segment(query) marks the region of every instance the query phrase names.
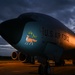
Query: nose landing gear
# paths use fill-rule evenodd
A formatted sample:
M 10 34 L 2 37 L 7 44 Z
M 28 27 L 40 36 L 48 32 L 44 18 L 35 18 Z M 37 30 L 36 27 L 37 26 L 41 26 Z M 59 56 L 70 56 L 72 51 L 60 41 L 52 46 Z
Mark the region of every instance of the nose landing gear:
M 51 68 L 48 62 L 40 64 L 39 69 L 38 67 L 38 71 L 39 75 L 51 75 Z

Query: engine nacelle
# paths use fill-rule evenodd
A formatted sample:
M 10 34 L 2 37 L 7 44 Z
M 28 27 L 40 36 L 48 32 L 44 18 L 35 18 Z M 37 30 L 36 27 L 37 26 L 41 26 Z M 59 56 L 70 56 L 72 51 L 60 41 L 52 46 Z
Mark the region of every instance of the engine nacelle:
M 17 60 L 18 59 L 18 55 L 19 53 L 20 52 L 16 51 L 12 53 L 11 57 L 13 60 Z
M 29 55 L 21 53 L 23 52 L 16 51 L 14 52 L 13 52 L 11 56 L 13 60 L 18 60 L 24 63 L 25 63 L 25 62 L 34 64 L 35 62 L 34 57 L 33 57 Z
M 26 63 L 26 60 L 27 56 L 21 52 L 19 52 L 18 57 L 19 60 L 24 63 L 25 61 Z

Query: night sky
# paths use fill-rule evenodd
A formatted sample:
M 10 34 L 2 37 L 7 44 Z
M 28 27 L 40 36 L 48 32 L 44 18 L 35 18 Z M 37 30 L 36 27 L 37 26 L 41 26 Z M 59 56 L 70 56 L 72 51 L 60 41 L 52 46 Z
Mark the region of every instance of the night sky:
M 3 21 L 17 17 L 21 14 L 28 12 L 37 12 L 46 14 L 51 16 L 59 20 L 60 21 L 70 29 L 74 32 L 75 32 L 75 0 L 0 0 L 0 22 L 4 22 Z M 10 46 L 1 36 L 0 38 L 0 55 L 3 56 L 7 56 L 11 55 L 12 52 L 16 50 Z

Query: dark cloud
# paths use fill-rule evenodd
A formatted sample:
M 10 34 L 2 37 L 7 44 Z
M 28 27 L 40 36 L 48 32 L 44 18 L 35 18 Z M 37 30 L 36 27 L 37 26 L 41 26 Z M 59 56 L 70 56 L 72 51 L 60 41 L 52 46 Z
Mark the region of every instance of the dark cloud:
M 20 14 L 24 12 L 26 12 L 26 11 L 29 6 L 29 2 L 28 4 L 27 0 L 23 1 L 25 0 L 1 0 L 0 3 L 0 8 L 1 12 L 0 10 L 0 16 L 2 20 L 5 20 L 10 19 L 16 17 Z
M 71 8 L 75 5 L 75 0 L 0 0 L 0 8 L 1 12 L 0 10 L 0 16 L 2 20 L 5 20 L 16 17 L 21 14 L 27 12 L 35 12 L 50 13 L 57 12 L 57 11 L 66 9 Z

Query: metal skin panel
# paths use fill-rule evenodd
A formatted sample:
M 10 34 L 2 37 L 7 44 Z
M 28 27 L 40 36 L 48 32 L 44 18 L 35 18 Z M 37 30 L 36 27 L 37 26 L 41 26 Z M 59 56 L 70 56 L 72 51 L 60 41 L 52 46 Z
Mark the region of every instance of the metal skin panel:
M 44 56 L 45 57 L 51 59 L 51 54 L 53 58 L 57 60 L 61 58 L 60 57 L 64 56 L 64 55 L 65 51 L 69 51 L 74 50 L 75 48 L 75 41 L 74 43 L 75 38 L 75 34 L 69 29 L 67 27 L 57 20 L 47 15 L 39 13 L 27 13 L 20 15 L 18 18 L 12 19 L 4 22 L 0 24 L 0 33 L 3 38 L 15 48 L 21 52 L 25 53 L 26 55 L 26 53 L 32 55 Z M 66 53 L 65 55 L 67 55 L 67 52 Z M 74 51 L 70 52 L 72 53 Z
M 22 36 L 20 40 L 15 46 L 16 48 L 23 51 L 24 52 L 34 55 L 34 54 L 37 55 L 45 49 L 45 44 L 43 44 L 42 40 L 41 36 L 42 38 L 41 33 L 41 26 L 36 22 L 29 22 L 25 25 Z

